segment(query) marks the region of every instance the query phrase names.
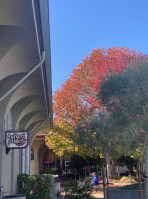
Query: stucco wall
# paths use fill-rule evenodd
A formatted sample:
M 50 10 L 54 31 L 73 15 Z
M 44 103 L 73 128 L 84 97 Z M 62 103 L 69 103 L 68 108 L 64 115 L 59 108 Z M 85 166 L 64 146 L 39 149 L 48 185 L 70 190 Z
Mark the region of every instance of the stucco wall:
M 39 148 L 46 142 L 43 140 L 34 140 L 32 144 L 32 148 L 34 152 L 34 161 L 31 161 L 30 169 L 31 168 L 30 172 L 31 176 L 33 174 L 39 174 L 39 163 L 40 165 L 39 160 L 39 153 L 38 155 Z

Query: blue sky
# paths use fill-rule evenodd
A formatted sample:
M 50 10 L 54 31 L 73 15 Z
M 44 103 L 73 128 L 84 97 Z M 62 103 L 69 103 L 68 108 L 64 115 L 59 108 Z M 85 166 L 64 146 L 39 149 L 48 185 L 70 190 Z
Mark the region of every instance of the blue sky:
M 50 24 L 51 50 L 52 78 L 53 95 L 55 90 L 60 88 L 61 84 L 68 78 L 75 65 L 81 62 L 85 57 L 89 55 L 94 48 L 98 48 L 102 47 L 105 48 L 113 46 L 124 46 L 135 50 L 139 50 L 145 54 L 148 54 L 148 0 L 49 0 Z

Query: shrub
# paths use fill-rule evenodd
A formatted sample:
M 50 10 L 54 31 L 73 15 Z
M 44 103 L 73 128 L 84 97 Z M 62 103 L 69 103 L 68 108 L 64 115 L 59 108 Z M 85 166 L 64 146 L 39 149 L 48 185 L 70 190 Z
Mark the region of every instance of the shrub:
M 79 185 L 79 183 L 74 182 L 76 183 L 72 183 L 68 185 L 67 185 L 63 191 L 64 192 L 64 196 L 63 196 L 61 191 L 57 193 L 57 199 L 81 199 L 83 198 L 88 199 L 92 199 L 95 197 L 91 196 L 92 190 L 91 192 L 90 185 L 87 183 L 86 183 L 83 185 Z
M 42 175 L 47 181 L 49 186 L 52 187 L 53 187 L 54 183 L 54 179 L 53 175 L 49 174 L 44 174 Z
M 43 172 L 43 174 L 51 174 L 55 175 L 59 173 L 58 172 L 54 170 L 50 169 L 44 169 Z
M 136 179 L 130 175 L 128 176 L 123 176 L 120 180 L 121 182 L 130 183 L 135 183 L 136 181 Z
M 18 193 L 21 194 L 25 194 L 27 199 L 50 199 L 52 187 L 53 185 L 53 177 L 50 175 L 33 175 L 21 174 L 20 176 L 19 174 L 17 179 L 18 185 Z

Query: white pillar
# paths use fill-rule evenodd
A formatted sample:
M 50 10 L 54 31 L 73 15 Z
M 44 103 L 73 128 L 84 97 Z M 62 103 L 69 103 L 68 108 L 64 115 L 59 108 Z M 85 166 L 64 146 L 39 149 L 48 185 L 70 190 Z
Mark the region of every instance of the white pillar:
M 22 173 L 25 173 L 25 149 L 22 149 Z
M 30 174 L 30 149 L 29 144 L 26 149 L 26 174 Z

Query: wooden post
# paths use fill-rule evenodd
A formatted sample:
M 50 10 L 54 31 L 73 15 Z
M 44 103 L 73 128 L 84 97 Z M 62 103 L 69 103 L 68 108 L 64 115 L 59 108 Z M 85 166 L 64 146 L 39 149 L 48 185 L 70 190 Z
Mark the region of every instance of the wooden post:
M 145 167 L 144 176 L 145 174 L 144 183 L 144 199 L 148 199 L 148 177 L 147 179 L 148 175 L 148 138 L 146 134 L 146 138 L 145 151 Z
M 102 168 L 103 180 L 103 187 L 104 195 L 104 199 L 107 199 L 106 184 L 106 169 L 104 164 Z
M 60 159 L 60 165 L 63 165 L 63 160 L 61 156 Z
M 87 176 L 87 166 L 85 164 L 85 179 Z
M 119 166 L 117 166 L 117 169 L 118 177 L 120 177 L 119 168 Z
M 138 176 L 139 188 L 139 199 L 142 199 L 142 195 L 141 184 L 141 176 L 140 172 L 138 172 Z M 138 170 L 141 171 L 140 161 L 139 163 L 138 161 Z
M 109 184 L 109 174 L 108 167 L 109 165 L 107 163 L 106 167 L 106 171 L 107 183 L 107 199 L 110 199 L 110 195 Z

